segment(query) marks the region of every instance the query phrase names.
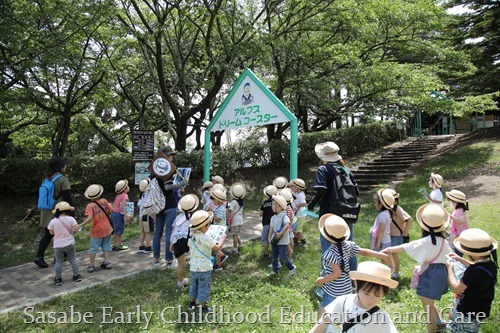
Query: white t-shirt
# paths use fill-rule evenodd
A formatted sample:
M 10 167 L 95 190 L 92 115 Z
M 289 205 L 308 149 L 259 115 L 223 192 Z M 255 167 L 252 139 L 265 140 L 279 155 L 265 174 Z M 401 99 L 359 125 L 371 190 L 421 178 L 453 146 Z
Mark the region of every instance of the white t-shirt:
M 330 315 L 332 322 L 340 324 L 334 325 L 339 327 L 339 333 L 341 330 L 341 324 L 348 320 L 368 311 L 369 309 L 361 308 L 355 301 L 357 298 L 357 294 L 350 294 L 337 297 L 334 301 L 325 307 L 325 313 Z M 396 333 L 398 332 L 391 319 L 385 310 L 379 308 L 379 310 L 350 328 L 347 332 L 352 333 Z
M 53 246 L 55 248 L 60 248 L 68 246 L 75 243 L 75 240 L 73 234 L 73 226 L 77 224 L 76 220 L 71 216 L 60 216 L 59 218 L 55 218 L 50 221 L 47 228 L 54 231 Z
M 181 212 L 176 218 L 173 223 L 170 241 L 171 244 L 175 244 L 179 239 L 188 237 L 189 231 L 190 220 L 186 219 L 186 216 L 184 212 Z
M 280 227 L 281 229 L 282 224 L 285 225 L 290 222 L 290 220 L 286 213 L 286 211 L 281 211 L 278 215 L 274 215 L 271 217 L 271 221 L 270 225 L 273 230 L 274 234 L 281 232 Z M 284 232 L 282 237 L 281 238 L 278 243 L 278 245 L 288 245 L 290 241 L 290 233 L 288 232 Z
M 435 189 L 431 192 L 429 197 L 433 200 L 441 202 L 441 204 L 440 205 L 444 207 L 443 202 L 443 196 L 441 191 L 438 187 L 437 189 Z
M 229 220 L 229 217 L 234 215 L 235 214 L 234 218 L 232 222 L 232 226 L 236 226 L 243 225 L 243 208 L 242 206 L 240 210 L 240 206 L 237 201 L 238 200 L 232 200 L 230 203 L 229 208 L 230 212 L 228 218 Z
M 296 207 L 300 204 L 302 204 L 306 203 L 306 200 L 305 193 L 302 191 L 299 192 L 294 194 L 295 195 L 295 199 L 293 202 L 295 207 Z M 305 206 L 299 207 L 301 208 L 296 209 L 295 215 L 297 218 L 300 217 L 304 217 L 305 215 L 305 213 L 303 211 L 305 207 Z
M 385 227 L 384 232 L 381 243 L 382 244 L 392 243 L 391 242 L 390 232 L 392 220 L 389 210 L 384 210 L 384 211 L 378 213 L 378 214 L 374 222 L 374 227 L 380 230 L 380 226 L 382 223 Z
M 416 261 L 421 265 L 425 262 L 429 262 L 431 260 L 436 257 L 440 250 L 441 246 L 441 242 L 445 242 L 444 243 L 442 250 L 439 256 L 433 263 L 446 264 L 447 260 L 446 255 L 452 252 L 451 248 L 446 240 L 440 237 L 436 237 L 436 245 L 433 245 L 432 242 L 431 235 L 415 240 L 409 243 L 403 244 L 403 247 L 408 254 Z

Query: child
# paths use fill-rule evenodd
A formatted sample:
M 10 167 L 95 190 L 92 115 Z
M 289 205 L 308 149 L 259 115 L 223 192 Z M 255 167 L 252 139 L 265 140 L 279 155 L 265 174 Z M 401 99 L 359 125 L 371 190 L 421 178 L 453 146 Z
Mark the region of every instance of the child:
M 199 207 L 199 201 L 198 197 L 192 194 L 187 194 L 181 198 L 178 204 L 178 209 L 181 213 L 176 218 L 173 224 L 170 242 L 170 252 L 173 252 L 178 263 L 176 269 L 178 282 L 177 283 L 177 288 L 182 288 L 187 286 L 189 282 L 189 279 L 183 277 L 184 270 L 186 259 L 186 255 L 189 251 L 188 243 L 190 218 L 192 214 Z
M 391 241 L 391 246 L 397 246 L 409 242 L 409 231 L 411 227 L 412 223 L 412 219 L 410 215 L 399 205 L 399 199 L 400 195 L 395 191 L 391 189 L 386 189 L 392 194 L 394 198 L 394 208 L 390 210 L 392 221 L 390 229 Z M 400 278 L 399 270 L 400 264 L 399 255 L 396 253 L 392 253 L 392 259 L 394 266 L 391 278 L 396 279 Z
M 263 247 L 263 258 L 266 259 L 270 258 L 269 249 L 269 230 L 270 226 L 271 218 L 274 214 L 272 207 L 272 196 L 277 193 L 277 188 L 273 185 L 269 185 L 264 188 L 263 192 L 267 199 L 263 201 L 260 207 L 259 215 L 262 217 L 262 225 L 261 240 Z
M 140 220 L 139 225 L 141 232 L 139 242 L 139 253 L 149 253 L 153 252 L 151 245 L 151 233 L 154 232 L 154 217 L 150 216 L 143 213 L 143 204 L 142 200 L 145 192 L 150 182 L 149 178 L 145 178 L 139 182 L 139 188 L 141 192 L 140 198 L 138 202 Z
M 70 216 L 69 212 L 74 211 L 74 207 L 70 206 L 70 204 L 64 201 L 58 202 L 52 212 L 56 217 L 50 221 L 48 227 L 47 227 L 51 235 L 53 235 L 53 242 L 55 261 L 55 277 L 54 282 L 57 286 L 62 285 L 62 269 L 65 255 L 66 255 L 71 265 L 73 272 L 73 280 L 77 282 L 81 282 L 81 277 L 78 263 L 76 259 L 76 255 L 75 240 L 73 234 L 78 231 L 79 227 L 74 217 Z
M 456 190 L 452 190 L 445 193 L 449 201 L 449 206 L 454 210 L 450 215 L 451 224 L 450 228 L 449 245 L 459 256 L 463 256 L 461 252 L 454 248 L 453 242 L 463 231 L 469 229 L 466 212 L 468 209 L 468 202 L 464 193 L 460 191 Z
M 226 220 L 226 192 L 218 188 L 214 185 L 211 191 L 211 199 L 213 203 L 213 223 L 218 225 L 225 226 L 227 225 Z M 215 262 L 213 268 L 215 271 L 219 271 L 223 269 L 221 265 L 228 257 L 220 251 L 215 251 Z
M 218 206 L 218 205 L 215 201 L 212 194 L 215 190 L 219 190 L 220 191 L 225 193 L 223 194 L 227 194 L 227 191 L 223 184 L 214 184 L 210 190 L 208 202 L 206 203 L 205 208 L 204 210 L 213 212 Z
M 480 325 L 485 318 L 489 317 L 491 308 L 495 293 L 495 286 L 498 267 L 496 250 L 498 246 L 497 242 L 484 231 L 476 228 L 472 228 L 464 231 L 454 242 L 454 247 L 472 259 L 472 263 L 460 257 L 456 253 L 451 253 L 450 257 L 458 261 L 467 267 L 462 278 L 458 282 L 454 275 L 453 266 L 452 262 L 447 262 L 448 272 L 448 280 L 450 288 L 457 294 L 460 294 L 458 304 L 452 309 L 451 320 L 447 328 L 453 332 L 479 332 Z
M 321 276 L 316 279 L 316 286 L 320 287 L 322 291 L 323 297 L 320 303 L 319 314 L 323 314 L 326 306 L 335 300 L 339 296 L 350 294 L 352 291 L 352 285 L 349 276 L 350 269 L 349 259 L 359 254 L 364 256 L 368 256 L 381 259 L 389 266 L 391 265 L 389 255 L 358 247 L 353 241 L 348 241 L 350 234 L 350 229 L 344 219 L 339 216 L 332 214 L 324 214 L 319 220 L 318 228 L 320 232 L 331 245 L 325 252 L 322 257 L 323 269 Z
M 239 234 L 241 231 L 241 227 L 243 224 L 243 218 L 244 198 L 246 194 L 246 189 L 244 185 L 240 184 L 233 184 L 230 189 L 230 193 L 233 198 L 229 205 L 228 210 L 229 216 L 227 221 L 228 221 L 229 232 L 232 236 L 233 242 L 233 248 L 231 251 L 232 254 L 237 254 L 242 246 L 242 242 Z
M 213 183 L 210 181 L 205 181 L 202 187 L 202 195 L 201 202 L 203 205 L 203 210 L 207 210 L 207 205 L 210 200 L 210 191 L 213 186 Z
M 380 189 L 374 197 L 374 203 L 375 207 L 379 212 L 370 231 L 370 235 L 371 239 L 370 242 L 372 250 L 379 251 L 388 247 L 391 246 L 390 228 L 392 223 L 391 212 L 394 206 L 394 202 L 395 200 L 391 192 L 387 191 L 384 189 Z
M 441 205 L 433 204 L 425 204 L 418 209 L 416 214 L 417 220 L 423 230 L 422 238 L 408 243 L 382 250 L 382 253 L 391 253 L 395 252 L 399 253 L 406 252 L 421 265 L 418 287 L 416 292 L 422 303 L 424 311 L 429 319 L 427 323 L 427 332 L 434 332 L 441 327 L 439 313 L 435 304 L 435 300 L 440 300 L 442 295 L 446 293 L 448 289 L 448 272 L 446 267 L 447 255 L 452 252 L 447 242 L 443 233 L 446 229 L 449 219 L 449 215 Z
M 290 236 L 289 234 L 290 241 L 287 252 L 288 252 L 288 256 L 293 264 L 293 259 L 292 259 L 294 247 L 294 232 L 296 228 L 297 224 L 297 219 L 294 213 L 295 209 L 293 202 L 294 198 L 292 192 L 289 188 L 283 188 L 285 189 L 278 190 L 278 194 L 284 198 L 287 204 L 286 213 L 290 221 L 291 225 L 289 229 Z
M 295 232 L 297 245 L 302 246 L 306 245 L 306 241 L 303 235 L 303 229 L 305 218 L 304 207 L 307 206 L 306 199 L 304 191 L 306 187 L 305 182 L 301 179 L 297 178 L 292 180 L 291 180 L 289 184 L 294 196 L 294 200 L 293 203 L 295 207 L 295 215 L 297 218 L 297 223 Z
M 191 280 L 191 284 L 189 290 L 189 295 L 190 299 L 188 307 L 189 312 L 196 310 L 196 300 L 200 308 L 200 313 L 205 314 L 213 311 L 213 309 L 207 307 L 206 304 L 209 300 L 211 285 L 212 264 L 211 259 L 211 251 L 220 252 L 227 236 L 223 233 L 220 243 L 216 244 L 210 237 L 206 235 L 209 225 L 212 221 L 213 214 L 205 211 L 200 210 L 195 212 L 191 217 L 190 224 L 192 235 L 188 242 L 189 249 L 191 254 L 190 264 Z
M 439 204 L 440 205 L 444 207 L 443 204 L 443 196 L 441 190 L 444 181 L 443 180 L 442 176 L 438 174 L 431 173 L 431 178 L 430 176 L 428 186 L 433 189 L 431 193 L 429 195 L 422 191 L 422 195 L 431 203 Z
M 93 201 L 87 205 L 85 211 L 86 219 L 80 224 L 81 228 L 92 221 L 92 226 L 90 230 L 90 264 L 86 271 L 92 274 L 95 270 L 95 266 L 94 264 L 96 255 L 101 247 L 104 254 L 104 260 L 100 267 L 104 269 L 112 269 L 109 253 L 112 251 L 111 242 L 111 237 L 113 230 L 108 214 L 112 212 L 113 208 L 107 200 L 101 197 L 104 188 L 100 185 L 94 184 L 88 187 L 84 193 L 85 197 Z
M 115 191 L 116 195 L 113 206 L 113 212 L 111 215 L 111 220 L 113 224 L 114 233 L 113 238 L 113 251 L 119 251 L 128 249 L 128 246 L 122 245 L 122 237 L 124 230 L 125 226 L 125 222 L 128 222 L 128 215 L 126 210 L 126 206 L 129 199 L 128 195 L 129 189 L 128 184 L 128 180 L 121 180 L 116 183 L 115 187 Z
M 215 175 L 217 176 L 212 177 L 211 182 L 212 180 L 213 185 L 217 184 L 224 185 L 224 180 L 221 176 Z
M 366 261 L 359 264 L 358 270 L 349 272 L 351 279 L 355 281 L 356 291 L 357 294 L 344 295 L 339 297 L 325 308 L 325 316 L 324 314 L 309 333 L 323 333 L 334 324 L 342 324 L 342 332 L 372 333 L 379 332 L 396 333 L 398 332 L 388 314 L 383 310 L 378 307 L 381 301 L 383 296 L 389 292 L 389 288 L 396 288 L 399 283 L 390 278 L 391 270 L 386 266 L 380 263 L 370 261 Z
M 281 262 L 285 264 L 288 268 L 290 277 L 294 277 L 297 271 L 296 266 L 292 263 L 287 255 L 287 251 L 290 240 L 290 235 L 289 228 L 291 227 L 289 218 L 286 213 L 287 207 L 286 201 L 282 196 L 276 195 L 272 195 L 272 207 L 275 214 L 271 219 L 269 234 L 268 238 L 272 245 L 272 264 L 273 274 L 278 274 L 279 267 L 278 266 L 278 255 L 281 259 Z
M 288 184 L 288 182 L 287 178 L 281 176 L 276 178 L 273 181 L 273 185 L 279 190 L 286 188 Z

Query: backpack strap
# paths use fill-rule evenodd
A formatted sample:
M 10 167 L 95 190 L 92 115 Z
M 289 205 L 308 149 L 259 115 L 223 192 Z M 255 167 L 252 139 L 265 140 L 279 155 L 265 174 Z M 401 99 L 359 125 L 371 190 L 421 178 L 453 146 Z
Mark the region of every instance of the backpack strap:
M 374 306 L 369 310 L 353 318 L 342 324 L 342 333 L 346 332 L 354 326 L 359 323 L 363 321 L 369 317 L 374 313 L 380 310 L 379 306 Z
M 489 270 L 482 266 L 477 265 L 473 265 L 474 267 L 482 270 L 488 274 L 493 280 L 494 284 L 496 284 L 496 278 L 494 276 Z
M 390 210 L 389 211 L 391 218 L 392 221 L 399 231 L 400 231 L 401 235 L 402 236 L 403 236 L 403 232 L 399 225 L 395 222 L 393 216 L 397 213 Z
M 107 212 L 98 202 L 99 201 L 94 201 L 94 202 L 104 213 L 107 218 L 110 225 L 113 231 L 112 230 L 112 234 L 114 234 L 114 227 L 112 222 Z

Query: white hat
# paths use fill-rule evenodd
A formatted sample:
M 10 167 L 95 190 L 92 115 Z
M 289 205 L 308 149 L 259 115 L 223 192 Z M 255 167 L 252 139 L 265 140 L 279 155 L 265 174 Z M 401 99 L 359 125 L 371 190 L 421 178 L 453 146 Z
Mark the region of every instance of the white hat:
M 221 190 L 212 188 L 211 193 L 210 191 L 211 196 L 220 201 L 226 201 L 227 197 L 226 192 Z
M 62 201 L 58 203 L 57 203 L 55 207 L 52 211 L 53 214 L 56 214 L 57 210 L 60 212 L 65 211 L 74 211 L 74 207 L 70 206 L 70 205 L 68 202 Z
M 120 193 L 124 191 L 128 186 L 128 180 L 124 179 L 117 182 L 115 186 L 115 193 Z
M 385 265 L 381 263 L 372 261 L 365 261 L 358 264 L 357 271 L 350 271 L 349 274 L 352 280 L 359 280 L 373 283 L 389 287 L 390 288 L 395 288 L 398 286 L 399 282 L 391 279 L 391 269 Z
M 244 185 L 240 184 L 233 184 L 230 188 L 230 193 L 233 198 L 237 199 L 241 199 L 245 197 L 246 193 L 246 189 Z
M 146 179 L 142 179 L 139 183 L 139 188 L 141 192 L 145 192 L 150 182 L 150 179 L 148 178 L 144 178 Z
M 199 205 L 199 199 L 196 195 L 190 194 L 186 194 L 188 195 L 185 195 L 179 200 L 178 207 L 179 210 L 185 212 L 194 212 L 197 208 Z
M 213 184 L 220 184 L 224 185 L 224 181 L 222 177 L 217 175 L 213 177 L 212 176 L 212 180 Z
M 281 176 L 279 177 L 278 177 L 273 180 L 273 184 L 277 189 L 281 189 L 285 188 L 288 184 L 288 182 L 287 178 Z
M 296 186 L 298 188 L 302 190 L 304 190 L 306 187 L 304 180 L 303 180 L 299 178 L 295 178 L 297 179 L 293 179 L 290 181 L 290 185 Z
M 279 195 L 273 195 L 272 198 L 272 200 L 276 202 L 283 210 L 286 210 L 287 208 L 287 204 L 285 198 Z
M 322 160 L 328 162 L 336 162 L 342 159 L 342 157 L 337 153 L 341 150 L 340 149 L 334 142 L 324 142 L 326 143 L 321 143 L 316 145 L 315 148 L 315 152 L 318 157 Z
M 282 196 L 286 201 L 287 203 L 291 203 L 293 200 L 294 199 L 293 196 L 291 189 L 287 188 L 285 188 L 278 191 L 278 195 Z
M 84 194 L 84 195 L 86 198 L 91 200 L 100 198 L 104 190 L 102 186 L 97 184 L 91 184 L 86 190 Z
M 272 196 L 276 194 L 278 190 L 274 185 L 269 185 L 265 187 L 263 191 L 264 195 L 271 197 Z
M 318 227 L 321 233 L 325 239 L 332 243 L 336 243 L 340 240 L 347 240 L 350 236 L 350 231 L 349 227 L 343 218 L 337 215 L 333 214 L 323 214 L 319 220 Z
M 212 221 L 213 215 L 213 213 L 202 210 L 197 210 L 199 211 L 194 212 L 190 219 L 190 225 L 189 227 L 194 230 L 196 230 L 208 224 Z

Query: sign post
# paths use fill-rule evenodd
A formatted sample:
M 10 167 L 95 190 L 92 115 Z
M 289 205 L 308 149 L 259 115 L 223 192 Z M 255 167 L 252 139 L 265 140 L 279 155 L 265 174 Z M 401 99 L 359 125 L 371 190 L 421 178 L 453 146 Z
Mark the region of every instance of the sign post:
M 298 160 L 297 161 L 298 142 L 298 122 L 296 118 L 278 98 L 252 73 L 250 69 L 246 68 L 240 76 L 205 131 L 204 162 L 204 182 L 210 179 L 210 133 L 214 131 L 218 131 L 235 128 L 240 128 L 254 126 L 260 126 L 278 123 L 290 122 L 291 135 L 290 142 L 290 179 L 297 178 Z

